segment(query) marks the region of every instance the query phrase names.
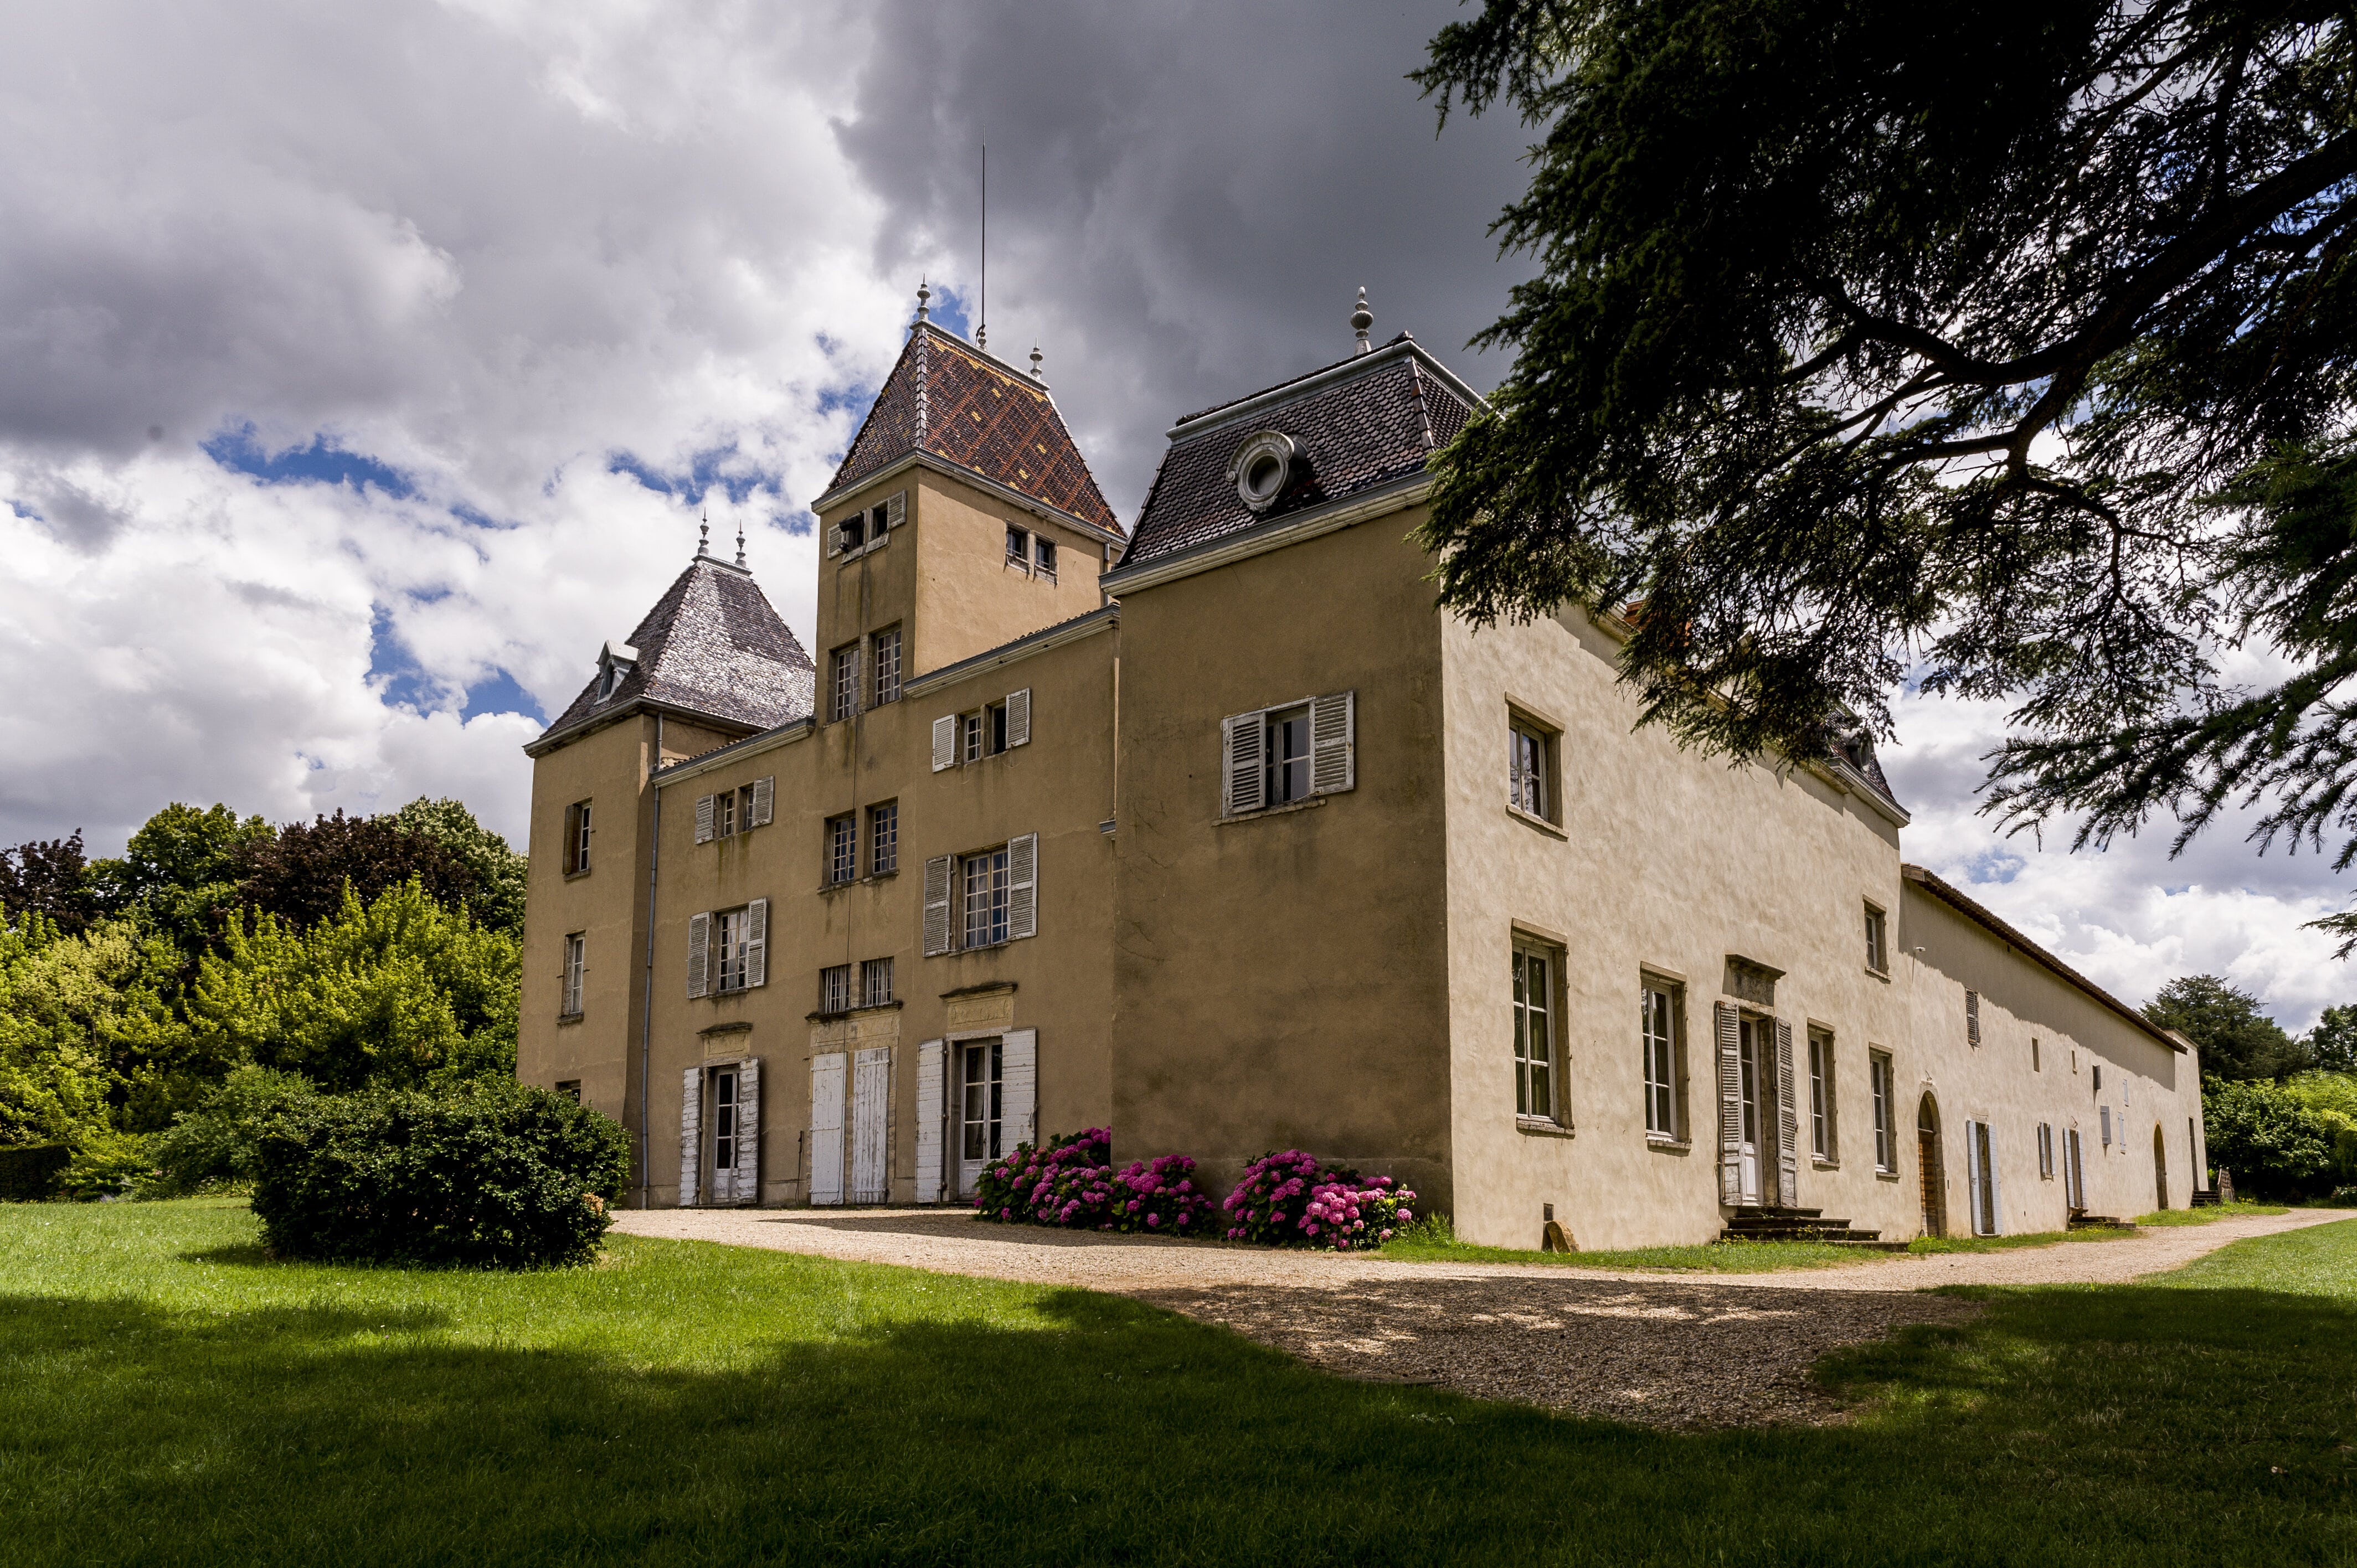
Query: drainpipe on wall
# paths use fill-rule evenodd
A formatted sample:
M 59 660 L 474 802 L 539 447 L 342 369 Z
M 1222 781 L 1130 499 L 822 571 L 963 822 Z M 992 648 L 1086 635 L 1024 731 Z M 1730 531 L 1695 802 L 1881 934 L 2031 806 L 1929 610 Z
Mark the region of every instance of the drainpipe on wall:
M 656 899 L 659 868 L 661 795 L 659 789 L 654 791 L 650 855 L 649 919 L 642 1000 L 641 1081 L 640 1144 L 640 1208 L 651 1208 L 651 1145 L 650 1065 L 651 1024 L 651 996 L 653 988 Z M 648 781 L 651 785 L 652 770 L 661 766 L 663 715 L 658 711 L 653 756 L 649 764 Z

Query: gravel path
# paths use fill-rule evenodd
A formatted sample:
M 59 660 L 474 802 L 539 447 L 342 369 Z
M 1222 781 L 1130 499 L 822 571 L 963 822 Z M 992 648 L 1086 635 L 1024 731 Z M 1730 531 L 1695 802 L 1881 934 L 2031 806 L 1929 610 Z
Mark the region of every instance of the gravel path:
M 2336 1211 L 2302 1211 L 2147 1230 L 2132 1238 L 1988 1253 L 1866 1256 L 1850 1266 L 1748 1275 L 1700 1275 L 1536 1265 L 1436 1263 L 986 1225 L 958 1210 L 637 1210 L 619 1216 L 617 1229 L 641 1236 L 696 1240 L 1122 1294 L 1227 1326 L 1347 1376 L 1442 1384 L 1478 1397 L 1512 1399 L 1656 1424 L 1703 1425 L 1839 1420 L 1841 1410 L 1808 1380 L 1808 1368 L 1826 1351 L 1886 1336 L 1906 1324 L 1964 1322 L 1978 1311 L 1973 1304 L 1921 1293 L 1937 1285 L 2118 1283 L 2176 1268 L 2232 1241 L 2346 1218 Z

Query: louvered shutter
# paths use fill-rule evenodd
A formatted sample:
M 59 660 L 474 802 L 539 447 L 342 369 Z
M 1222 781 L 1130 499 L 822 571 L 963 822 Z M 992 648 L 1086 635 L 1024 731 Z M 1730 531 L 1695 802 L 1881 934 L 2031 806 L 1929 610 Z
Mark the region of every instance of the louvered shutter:
M 1036 936 L 1037 834 L 1026 834 L 1010 839 L 1008 845 L 1008 940 Z
M 1351 790 L 1355 784 L 1354 692 L 1313 698 L 1311 718 L 1311 794 L 1320 795 Z
M 767 776 L 754 781 L 748 826 L 769 825 L 773 820 L 775 776 Z
M 1777 1093 L 1779 1123 L 1779 1173 L 1780 1202 L 1786 1207 L 1799 1207 L 1798 1176 L 1799 1123 L 1793 1067 L 1792 1031 L 1789 1022 L 1779 1018 L 1775 1023 Z
M 735 1200 L 756 1205 L 759 1200 L 759 1130 L 760 1059 L 749 1058 L 739 1066 L 737 1096 L 737 1144 L 733 1175 Z
M 1036 1122 L 1037 1091 L 1036 1030 L 1008 1031 L 1002 1038 L 1001 1070 L 1001 1155 L 1008 1155 L 1022 1144 L 1037 1144 Z
M 957 756 L 957 714 L 941 716 L 933 721 L 931 770 L 937 772 L 955 766 Z
M 691 1208 L 699 1202 L 700 1187 L 703 1070 L 701 1067 L 686 1069 L 683 1076 L 683 1096 L 681 1116 L 679 1206 Z
M 571 875 L 579 869 L 576 862 L 579 807 L 576 803 L 566 808 L 565 822 L 565 835 L 561 866 L 565 875 Z
M 709 956 L 711 916 L 708 912 L 694 914 L 689 922 L 688 940 L 687 993 L 690 998 L 705 996 L 709 989 Z
M 1028 688 L 1006 695 L 1005 703 L 1006 717 L 1006 744 L 1009 748 L 1027 744 L 1030 738 L 1031 691 Z
M 766 937 L 769 899 L 763 898 L 749 901 L 747 909 L 747 971 L 746 983 L 748 988 L 766 985 Z
M 1964 994 L 1968 1043 L 1975 1047 L 1981 1044 L 1980 1013 L 1979 1008 L 1980 996 L 1976 991 L 1967 990 Z
M 906 522 L 906 490 L 892 494 L 885 504 L 888 527 L 894 530 L 901 526 Z
M 830 558 L 841 555 L 844 547 L 842 523 L 828 526 L 826 537 L 827 541 L 827 553 Z
M 924 870 L 923 950 L 928 957 L 952 951 L 952 930 L 950 912 L 952 857 L 939 856 L 926 860 Z
M 1719 1158 L 1722 1203 L 1730 1206 L 1738 1205 L 1741 1199 L 1741 1087 L 1739 1052 L 1739 1015 L 1735 1007 L 1725 1003 L 1714 1004 L 1718 1109 Z
M 1985 1177 L 1987 1188 L 1988 1234 L 2004 1234 L 2001 1175 L 2001 1163 L 1996 1156 L 1994 1127 L 1984 1122 L 1982 1129 L 1982 1138 L 1986 1145 L 1984 1154 Z
M 1971 1229 L 1974 1234 L 1986 1234 L 1982 1212 L 1979 1141 L 1976 1122 L 1967 1118 L 1964 1124 L 1964 1140 L 1967 1155 L 1967 1189 Z
M 1222 777 L 1223 813 L 1231 816 L 1259 810 L 1265 802 L 1265 783 L 1263 755 L 1265 742 L 1265 711 L 1256 711 L 1223 719 Z
M 846 1057 L 840 1052 L 817 1055 L 812 1058 L 811 1151 L 811 1202 L 815 1205 L 840 1205 L 844 1197 L 844 1155 L 843 1139 L 844 1099 Z
M 916 1166 L 914 1200 L 921 1205 L 941 1201 L 943 1196 L 944 1078 L 944 1040 L 937 1039 L 922 1042 L 918 1048 L 916 1107 Z
M 715 796 L 708 794 L 698 797 L 695 809 L 695 843 L 702 843 L 709 842 L 714 838 L 715 820 Z

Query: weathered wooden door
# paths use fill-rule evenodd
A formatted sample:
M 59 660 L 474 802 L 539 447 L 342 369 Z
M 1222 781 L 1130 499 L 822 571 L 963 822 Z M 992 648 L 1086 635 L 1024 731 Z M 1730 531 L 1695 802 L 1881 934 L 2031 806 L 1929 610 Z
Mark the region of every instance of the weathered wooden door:
M 888 1200 L 888 1134 L 889 1116 L 890 1048 L 877 1047 L 857 1051 L 853 1062 L 850 1202 L 878 1205 Z
M 844 1200 L 844 1153 L 843 1124 L 846 1058 L 842 1052 L 818 1054 L 812 1058 L 811 1158 L 811 1201 L 816 1205 L 840 1205 Z
M 2169 1207 L 2164 1137 L 2159 1127 L 2156 1125 L 2153 1138 L 2156 1186 L 2156 1208 L 2165 1210 Z
M 1937 1112 L 1930 1095 L 1926 1094 L 1919 1105 L 1919 1169 L 1922 1234 L 1932 1237 L 1944 1236 L 1944 1175 Z

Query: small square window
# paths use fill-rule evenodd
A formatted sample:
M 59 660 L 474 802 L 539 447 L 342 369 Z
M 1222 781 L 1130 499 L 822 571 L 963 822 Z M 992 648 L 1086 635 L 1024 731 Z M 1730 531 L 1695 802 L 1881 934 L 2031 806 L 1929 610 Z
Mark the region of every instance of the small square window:
M 1867 968 L 1878 974 L 1887 974 L 1889 971 L 1886 918 L 1884 911 L 1870 903 L 1864 907 Z
M 846 553 L 856 552 L 863 544 L 866 536 L 866 513 L 863 510 L 855 510 L 847 515 L 839 525 L 841 548 Z
M 1057 545 L 1045 536 L 1039 536 L 1035 542 L 1035 571 L 1039 577 L 1050 583 L 1056 582 L 1057 574 Z
M 1509 804 L 1515 810 L 1547 822 L 1555 822 L 1554 768 L 1555 736 L 1551 731 L 1518 715 L 1511 719 L 1509 729 Z
M 1027 530 L 1008 524 L 1006 532 L 1006 560 L 1009 566 L 1028 572 L 1030 564 L 1030 536 Z
M 893 959 L 889 957 L 864 960 L 861 966 L 862 1005 L 871 1007 L 885 1005 L 893 1001 Z
M 840 1013 L 849 1011 L 853 1005 L 851 989 L 851 966 L 846 963 L 824 968 L 821 971 L 820 1011 L 827 1013 Z
M 856 845 L 856 818 L 850 814 L 829 819 L 826 825 L 828 885 L 840 885 L 855 881 L 857 875 Z
M 883 875 L 897 872 L 897 849 L 898 843 L 897 802 L 888 802 L 869 808 L 869 834 L 872 875 Z
M 554 1086 L 555 1092 L 576 1104 L 581 1102 L 581 1079 L 559 1080 Z

